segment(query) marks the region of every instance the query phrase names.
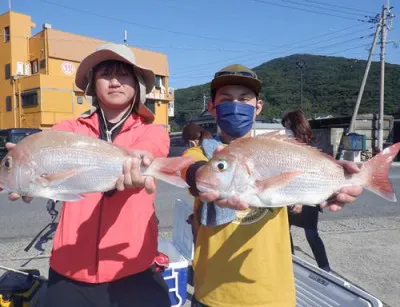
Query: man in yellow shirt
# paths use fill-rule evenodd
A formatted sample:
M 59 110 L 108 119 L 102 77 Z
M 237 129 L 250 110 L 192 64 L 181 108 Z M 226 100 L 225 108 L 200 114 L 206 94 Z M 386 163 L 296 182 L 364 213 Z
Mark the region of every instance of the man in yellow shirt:
M 184 156 L 191 156 L 196 162 L 181 173 L 189 185 L 191 193 L 195 196 L 194 217 L 194 225 L 198 225 L 193 263 L 195 292 L 191 307 L 201 307 L 205 306 L 220 307 L 230 306 L 235 307 L 259 307 L 263 306 L 278 307 L 295 306 L 295 291 L 287 213 L 287 208 L 250 208 L 237 197 L 230 199 L 219 199 L 219 195 L 214 193 L 199 193 L 196 187 L 196 171 L 204 165 L 219 146 L 226 144 L 237 138 L 249 137 L 256 115 L 260 114 L 264 103 L 259 98 L 261 82 L 253 71 L 244 66 L 236 64 L 224 68 L 216 73 L 211 83 L 212 102 L 208 106 L 209 112 L 215 117 L 221 133 L 216 139 L 203 139 L 201 147 L 193 147 L 184 152 Z M 337 209 L 347 202 L 352 202 L 362 191 L 361 187 L 343 189 L 336 197 L 336 203 L 330 208 Z M 345 168 L 350 172 L 358 172 L 357 168 L 348 163 Z

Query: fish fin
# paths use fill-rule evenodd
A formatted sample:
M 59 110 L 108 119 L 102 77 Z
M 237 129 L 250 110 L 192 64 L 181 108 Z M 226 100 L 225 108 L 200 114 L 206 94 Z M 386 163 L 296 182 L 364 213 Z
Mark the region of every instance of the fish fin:
M 43 196 L 50 199 L 61 201 L 75 202 L 83 199 L 84 197 L 84 196 L 77 194 L 70 193 L 54 192 L 48 192 L 43 195 Z
M 299 142 L 295 139 L 296 138 L 290 137 L 284 133 L 283 133 L 280 131 L 273 131 L 271 132 L 267 132 L 260 134 L 256 135 L 256 137 L 267 138 L 271 138 L 275 139 L 291 141 L 295 142 Z
M 294 137 L 290 137 L 280 131 L 274 131 L 272 132 L 267 132 L 256 136 L 258 139 L 258 137 L 262 138 L 279 140 L 284 142 L 291 143 L 302 146 L 308 147 L 316 151 L 320 151 L 320 150 Z
M 162 173 L 158 173 L 154 175 L 151 175 L 158 179 L 166 182 L 180 188 L 187 188 L 189 187 L 185 180 L 183 179 L 178 175 L 174 175 Z
M 64 170 L 54 173 L 46 173 L 39 175 L 41 176 L 36 179 L 43 187 L 46 187 L 56 185 L 62 182 L 75 176 L 80 173 L 81 173 L 93 168 L 87 168 L 81 169 L 83 168 L 79 169 L 70 169 Z
M 310 150 L 310 153 L 313 152 L 336 163 L 341 169 L 341 166 L 335 158 L 328 154 L 324 152 L 323 151 L 322 149 L 315 147 L 303 142 L 303 141 L 294 137 L 290 137 L 287 135 L 279 131 L 275 131 L 271 132 L 267 132 L 262 134 L 260 134 L 255 137 L 268 138 L 278 140 L 289 143 L 305 147 L 309 150 Z
M 271 131 L 273 132 L 268 132 L 257 135 L 256 137 L 267 138 L 275 139 L 280 140 L 287 142 L 305 146 L 313 148 L 316 148 L 305 143 L 296 137 L 291 137 L 281 131 Z
M 393 188 L 389 180 L 388 175 L 392 163 L 394 159 L 399 152 L 400 148 L 400 141 L 386 148 L 381 152 L 370 160 L 365 163 L 357 177 L 362 177 L 366 178 L 365 188 L 387 200 L 393 202 L 397 201 Z
M 283 187 L 287 185 L 296 177 L 304 173 L 303 172 L 302 170 L 293 170 L 295 171 L 291 171 L 283 172 L 279 174 L 263 180 L 256 181 L 256 185 L 259 190 L 263 191 L 267 189 L 274 188 Z
M 150 165 L 143 174 L 145 175 L 152 176 L 156 178 L 167 182 L 178 187 L 187 188 L 188 186 L 185 180 L 181 178 L 180 174 L 177 173 L 195 162 L 191 157 L 175 157 L 173 158 L 158 158 L 154 159 Z

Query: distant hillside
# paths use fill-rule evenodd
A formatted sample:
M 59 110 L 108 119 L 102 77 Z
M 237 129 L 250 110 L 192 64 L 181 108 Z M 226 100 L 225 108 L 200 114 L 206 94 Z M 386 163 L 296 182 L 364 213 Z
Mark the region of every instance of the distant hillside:
M 365 69 L 367 61 L 337 57 L 319 56 L 303 54 L 299 54 L 272 60 L 254 68 L 263 83 L 263 89 L 261 96 L 265 103 L 262 115 L 267 118 L 279 118 L 286 112 L 300 106 L 300 70 L 295 63 L 302 61 L 306 64 L 303 70 L 303 108 L 309 116 L 315 115 L 319 116 L 332 115 L 336 116 L 343 115 L 351 115 L 353 111 Z M 175 118 L 172 125 L 176 127 L 185 121 L 198 116 L 203 106 L 203 94 L 209 95 L 209 83 L 182 89 L 175 90 Z M 400 65 L 386 64 L 385 69 L 385 114 L 400 115 Z M 373 113 L 379 111 L 380 62 L 373 62 L 371 67 L 360 108 L 360 113 Z

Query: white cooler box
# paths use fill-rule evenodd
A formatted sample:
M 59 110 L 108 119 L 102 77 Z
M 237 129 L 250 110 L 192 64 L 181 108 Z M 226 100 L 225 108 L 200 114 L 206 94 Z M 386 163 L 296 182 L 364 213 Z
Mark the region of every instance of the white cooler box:
M 187 218 L 193 211 L 193 206 L 189 205 L 185 202 L 177 199 L 175 203 L 174 211 L 173 230 L 173 235 L 172 240 L 160 238 L 158 241 L 158 250 L 169 257 L 170 264 L 163 274 L 164 279 L 169 287 L 169 293 L 172 307 L 182 306 L 186 303 L 187 295 L 188 268 L 193 256 L 193 249 L 192 245 L 193 239 L 190 225 L 186 223 Z

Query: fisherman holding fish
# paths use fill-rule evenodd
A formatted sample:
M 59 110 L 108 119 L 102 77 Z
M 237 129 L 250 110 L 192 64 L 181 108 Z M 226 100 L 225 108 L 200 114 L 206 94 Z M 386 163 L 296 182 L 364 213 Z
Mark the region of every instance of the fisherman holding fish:
M 155 82 L 155 77 L 152 71 L 136 64 L 134 54 L 126 45 L 106 44 L 98 47 L 96 51 L 89 55 L 81 62 L 76 74 L 76 84 L 92 98 L 92 105 L 90 113 L 75 120 L 63 121 L 53 126 L 53 130 L 69 131 L 78 134 L 104 140 L 129 150 L 132 157 L 119 167 L 119 172 L 123 171 L 113 189 L 104 193 L 90 193 L 81 199 L 66 195 L 77 202 L 65 202 L 54 239 L 51 257 L 47 294 L 44 307 L 120 306 L 170 306 L 168 288 L 159 272 L 155 271 L 153 264 L 157 251 L 158 227 L 154 209 L 155 183 L 153 176 L 143 176 L 140 171 L 141 166 L 148 167 L 154 158 L 167 156 L 169 149 L 169 135 L 164 127 L 152 124 L 155 115 L 144 105 L 147 93 L 151 92 Z M 39 180 L 48 185 L 66 180 L 83 170 L 78 169 L 60 173 L 56 175 L 44 174 Z M 10 199 L 18 199 L 20 195 L 12 193 Z M 9 145 L 12 154 L 14 146 Z M 99 147 L 99 154 L 103 153 Z
M 181 172 L 190 187 L 190 192 L 195 196 L 194 217 L 198 226 L 193 264 L 194 274 L 194 296 L 192 302 L 193 307 L 210 306 L 216 307 L 235 306 L 295 306 L 295 291 L 287 213 L 286 205 L 292 204 L 299 195 L 307 202 L 304 185 L 285 190 L 298 176 L 307 175 L 307 170 L 303 170 L 285 158 L 285 152 L 296 162 L 296 155 L 307 156 L 309 149 L 274 135 L 249 138 L 255 119 L 262 109 L 264 103 L 259 97 L 262 84 L 253 71 L 244 66 L 235 64 L 224 68 L 216 73 L 211 83 L 212 100 L 208 105 L 208 110 L 216 120 L 221 134 L 215 139 L 204 139 L 201 145 L 202 151 L 193 146 L 182 155 L 192 157 L 196 162 Z M 337 185 L 331 188 L 330 208 L 333 212 L 340 209 L 347 203 L 352 203 L 362 192 L 362 186 L 355 184 L 345 186 Z M 319 166 L 327 166 L 327 170 L 334 169 L 341 182 L 345 182 L 344 173 L 357 175 L 360 171 L 354 163 L 342 161 L 327 162 L 314 152 L 309 157 Z M 326 206 L 329 195 L 321 195 L 322 206 Z M 317 157 L 322 161 L 318 164 Z M 315 201 L 311 196 L 310 202 Z M 269 189 L 271 193 L 264 192 Z

